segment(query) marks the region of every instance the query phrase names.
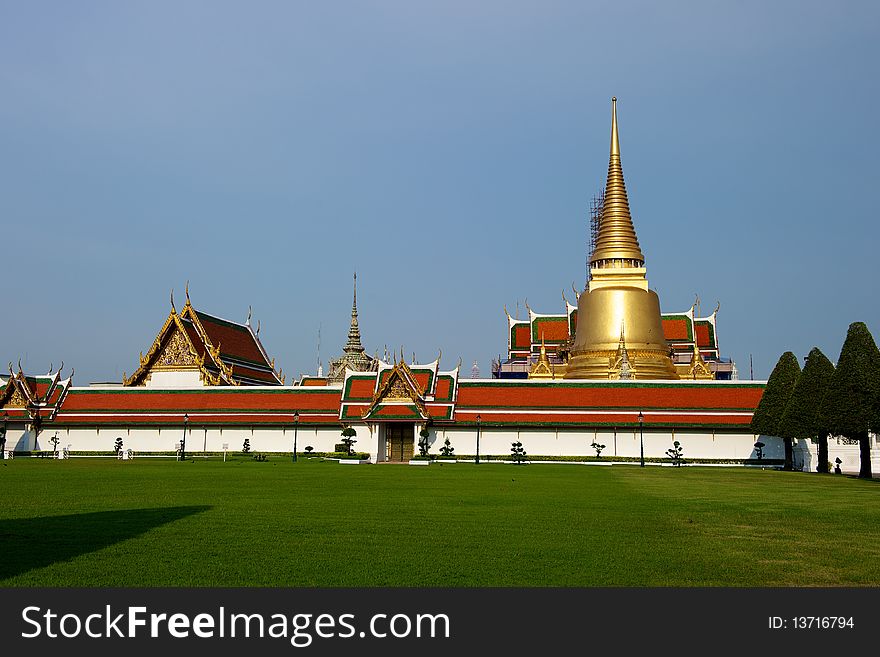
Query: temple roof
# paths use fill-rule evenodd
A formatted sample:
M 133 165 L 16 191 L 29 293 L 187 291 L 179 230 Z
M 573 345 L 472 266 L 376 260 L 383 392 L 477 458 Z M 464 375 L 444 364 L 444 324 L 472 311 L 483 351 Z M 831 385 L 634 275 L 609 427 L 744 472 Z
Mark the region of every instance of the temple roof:
M 340 388 L 298 388 L 287 386 L 213 386 L 183 390 L 140 387 L 74 388 L 66 398 L 54 424 L 64 426 L 117 426 L 121 424 L 136 426 L 182 426 L 184 415 L 188 416 L 190 426 L 247 426 L 262 425 L 291 426 L 294 421 L 293 413 L 298 412 L 300 426 L 314 424 L 338 424 Z
M 508 358 L 535 356 L 540 353 L 542 334 L 545 340 L 547 353 L 551 355 L 556 354 L 558 348 L 563 347 L 570 338 L 575 335 L 579 310 L 562 297 L 565 302 L 565 313 L 555 314 L 538 313 L 528 307 L 529 319 L 514 319 L 508 314 Z M 690 354 L 695 342 L 703 356 L 714 358 L 720 357 L 716 329 L 718 307 L 707 317 L 695 317 L 696 303 L 685 312 L 661 313 L 661 319 L 665 341 L 677 352 Z
M 0 379 L 0 414 L 5 414 L 9 420 L 23 420 L 32 422 L 38 427 L 45 420 L 51 420 L 56 414 L 70 389 L 73 373 L 65 379 L 60 378 L 63 366 L 56 372 L 50 372 L 45 375 L 25 375 L 19 364 L 18 372 L 14 371 L 10 363 L 9 368 L 10 377 Z
M 454 409 L 460 365 L 451 371 L 441 371 L 439 367 L 440 357 L 428 364 L 408 364 L 402 359 L 393 363 L 378 361 L 376 372 L 347 372 L 340 402 L 340 420 L 344 422 L 361 421 L 414 421 L 453 420 Z
M 54 406 L 44 417 L 53 428 L 67 427 L 182 426 L 184 414 L 188 414 L 190 426 L 291 426 L 298 411 L 300 426 L 392 421 L 429 422 L 470 426 L 481 416 L 483 426 L 614 427 L 638 427 L 638 413 L 642 410 L 646 426 L 682 428 L 714 428 L 749 432 L 751 417 L 764 389 L 764 382 L 694 381 L 647 382 L 642 381 L 498 380 L 458 380 L 458 370 L 436 372 L 433 399 L 418 393 L 420 385 L 411 365 L 396 365 L 379 387 L 377 372 L 347 374 L 344 387 L 268 387 L 225 386 L 175 390 L 141 387 L 69 388 L 70 379 L 57 381 L 52 388 L 52 377 L 34 377 L 37 388 Z M 10 419 L 29 417 L 9 401 L 9 379 L 0 381 L 0 392 Z M 408 384 L 395 390 L 395 381 Z M 169 450 L 177 437 L 169 437 Z M 413 375 L 397 376 L 408 369 Z
M 138 369 L 129 377 L 124 377 L 123 385 L 128 386 L 144 385 L 153 371 L 162 370 L 184 371 L 189 370 L 198 371 L 204 385 L 284 385 L 283 373 L 274 371 L 274 359 L 270 360 L 259 338 L 259 328 L 255 332 L 250 323 L 250 312 L 245 323 L 241 324 L 199 311 L 192 306 L 187 288 L 186 303 L 179 315 L 173 306 L 164 324 L 147 354 L 141 355 Z

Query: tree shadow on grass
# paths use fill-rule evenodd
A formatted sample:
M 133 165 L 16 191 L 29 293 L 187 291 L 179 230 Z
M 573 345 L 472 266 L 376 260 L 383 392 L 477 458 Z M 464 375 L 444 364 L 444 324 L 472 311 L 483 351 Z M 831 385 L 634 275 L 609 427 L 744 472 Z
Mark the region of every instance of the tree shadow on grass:
M 210 506 L 178 506 L 155 508 L 130 509 L 44 517 L 0 520 L 0 543 L 2 550 L 0 557 L 0 581 L 34 569 L 49 566 L 141 535 L 152 529 L 210 509 Z

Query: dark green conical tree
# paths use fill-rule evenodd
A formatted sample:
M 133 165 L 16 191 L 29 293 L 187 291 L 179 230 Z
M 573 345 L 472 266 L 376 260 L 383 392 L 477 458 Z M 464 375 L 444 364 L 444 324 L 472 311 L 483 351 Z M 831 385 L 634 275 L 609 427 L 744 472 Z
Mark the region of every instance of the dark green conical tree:
M 761 399 L 756 409 L 751 422 L 751 428 L 754 434 L 783 437 L 785 449 L 785 461 L 784 469 L 792 470 L 792 440 L 781 435 L 779 428 L 780 423 L 800 372 L 800 368 L 797 358 L 792 352 L 788 351 L 780 357 L 769 378 Z
M 860 321 L 850 324 L 827 394 L 824 398 L 820 412 L 828 427 L 829 433 L 860 441 L 860 478 L 872 478 L 870 453 L 869 430 L 878 426 L 877 410 L 880 387 L 880 353 L 866 325 Z
M 830 384 L 834 371 L 834 366 L 818 348 L 813 348 L 807 357 L 805 365 L 797 380 L 779 426 L 779 431 L 783 438 L 794 439 L 817 439 L 819 447 L 818 452 L 818 473 L 828 473 L 828 430 L 827 425 L 819 411 Z

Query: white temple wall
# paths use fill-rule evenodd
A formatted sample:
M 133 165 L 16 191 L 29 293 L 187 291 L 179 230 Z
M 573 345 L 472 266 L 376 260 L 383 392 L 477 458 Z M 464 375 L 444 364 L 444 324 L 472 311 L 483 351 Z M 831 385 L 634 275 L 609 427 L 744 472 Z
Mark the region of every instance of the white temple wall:
M 509 455 L 513 441 L 520 441 L 528 455 L 557 456 L 596 456 L 591 443 L 605 444 L 602 454 L 605 458 L 623 457 L 638 458 L 640 451 L 639 431 L 605 429 L 483 428 L 480 433 L 480 455 Z M 58 432 L 60 449 L 67 447 L 73 453 L 87 451 L 112 451 L 117 437 L 123 438 L 123 447 L 138 452 L 174 452 L 184 434 L 181 426 L 157 427 L 120 426 L 102 427 L 49 428 L 43 431 L 34 448 L 32 434 L 13 432 L 11 426 L 6 449 L 28 450 L 33 449 L 52 450 L 50 438 Z M 785 454 L 780 438 L 739 433 L 645 429 L 643 435 L 645 457 L 663 458 L 675 439 L 680 442 L 686 459 L 747 459 L 756 457 L 754 443 L 759 439 L 765 443 L 764 458 L 781 459 Z M 221 452 L 226 444 L 230 453 L 241 452 L 245 438 L 249 440 L 251 452 L 292 453 L 295 428 L 290 426 L 218 427 L 201 427 L 191 424 L 186 437 L 186 453 Z M 443 427 L 431 426 L 429 438 L 429 452 L 438 455 L 447 436 L 456 455 L 474 455 L 476 451 L 476 427 Z M 297 430 L 297 450 L 301 453 L 310 445 L 315 452 L 331 452 L 342 439 L 340 426 L 300 426 Z M 384 455 L 384 433 L 379 426 L 356 425 L 354 451 L 369 453 L 374 462 Z M 843 471 L 858 471 L 859 446 L 839 445 L 831 438 L 829 449 L 831 462 L 838 456 L 844 461 Z M 808 444 L 795 449 L 810 470 L 815 470 L 817 445 Z M 872 450 L 880 460 L 880 446 L 873 438 Z
M 831 437 L 828 441 L 828 460 L 832 466 L 828 470 L 833 473 L 835 465 L 835 459 L 841 458 L 840 470 L 844 473 L 857 475 L 860 470 L 860 446 L 847 444 L 843 438 Z M 808 440 L 796 440 L 793 446 L 793 467 L 797 470 L 816 472 L 818 464 L 818 441 Z M 869 437 L 871 452 L 871 465 L 873 474 L 880 472 L 880 438 L 877 434 L 873 434 Z
M 112 451 L 117 437 L 122 437 L 124 449 L 131 449 L 136 452 L 174 452 L 183 437 L 183 427 L 131 427 L 121 426 L 117 427 L 57 429 L 60 441 L 59 448 L 68 447 L 72 453 L 84 451 Z M 186 438 L 186 453 L 197 454 L 203 452 L 222 452 L 226 443 L 229 452 L 241 452 L 245 439 L 249 440 L 251 452 L 266 452 L 291 453 L 293 449 L 294 427 L 208 427 L 190 426 Z M 296 429 L 297 451 L 301 453 L 310 445 L 315 452 L 332 452 L 335 444 L 341 441 L 341 430 L 338 426 L 326 427 L 303 426 Z M 52 449 L 48 439 L 56 432 L 54 428 L 51 432 L 45 430 L 40 437 L 40 449 Z M 369 442 L 365 437 L 363 449 L 359 436 L 354 448 L 366 450 Z M 364 427 L 364 433 L 370 434 Z
M 501 429 L 483 427 L 480 432 L 480 455 L 510 455 L 512 442 L 520 441 L 528 455 L 557 456 L 595 456 L 595 450 L 590 446 L 594 441 L 605 446 L 602 457 L 640 457 L 640 441 L 639 430 L 575 429 L 548 430 L 544 429 Z M 758 438 L 751 433 L 703 432 L 695 431 L 643 430 L 644 457 L 655 458 L 667 457 L 666 451 L 673 447 L 673 440 L 678 440 L 683 448 L 685 458 L 716 459 L 747 459 L 756 457 L 754 445 Z M 476 427 L 432 429 L 430 453 L 437 454 L 448 436 L 456 454 L 471 455 L 476 453 Z M 781 459 L 785 455 L 781 439 L 763 436 L 765 459 Z

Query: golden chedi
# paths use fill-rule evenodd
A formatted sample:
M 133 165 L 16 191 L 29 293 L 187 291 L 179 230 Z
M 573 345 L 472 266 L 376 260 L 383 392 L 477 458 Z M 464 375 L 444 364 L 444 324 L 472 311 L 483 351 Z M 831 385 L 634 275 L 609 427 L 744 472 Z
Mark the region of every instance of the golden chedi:
M 612 98 L 612 125 L 609 167 L 597 240 L 590 261 L 590 281 L 578 301 L 578 317 L 576 334 L 565 375 L 565 379 L 620 379 L 620 349 L 627 355 L 630 374 L 625 376 L 637 379 L 678 379 L 663 332 L 659 300 L 656 292 L 648 289 L 644 256 L 640 248 L 630 212 L 621 164 L 616 111 L 616 98 Z

